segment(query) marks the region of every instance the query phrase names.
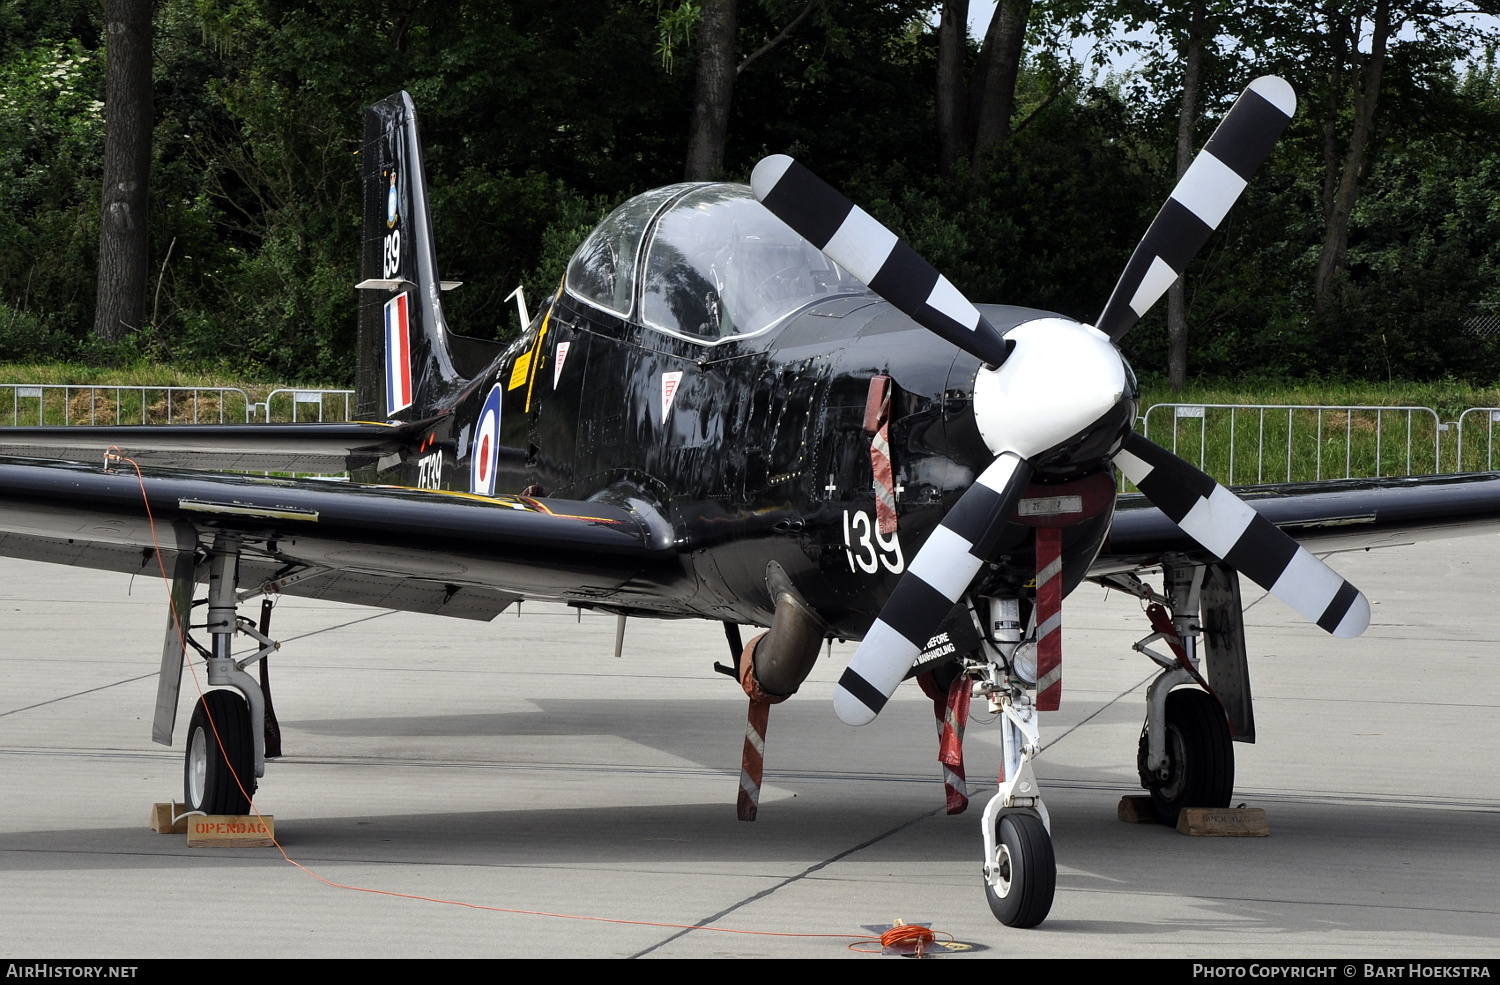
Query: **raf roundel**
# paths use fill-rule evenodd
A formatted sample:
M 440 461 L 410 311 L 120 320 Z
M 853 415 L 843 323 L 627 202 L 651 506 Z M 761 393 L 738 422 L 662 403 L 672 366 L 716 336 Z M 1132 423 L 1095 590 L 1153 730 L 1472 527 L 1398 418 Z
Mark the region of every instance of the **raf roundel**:
M 471 492 L 479 495 L 494 496 L 498 459 L 498 445 L 501 408 L 501 387 L 497 384 L 492 388 L 483 405 L 476 430 L 471 457 Z

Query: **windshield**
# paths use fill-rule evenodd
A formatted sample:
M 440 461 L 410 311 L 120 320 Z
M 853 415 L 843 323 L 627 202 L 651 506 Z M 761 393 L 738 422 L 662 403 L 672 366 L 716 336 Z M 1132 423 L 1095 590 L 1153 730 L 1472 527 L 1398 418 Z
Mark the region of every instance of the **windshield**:
M 653 190 L 631 199 L 613 211 L 587 238 L 570 260 L 565 279 L 566 289 L 575 296 L 614 313 L 628 317 L 631 312 L 636 257 L 639 245 L 650 221 L 663 204 L 689 186 L 680 184 Z
M 808 304 L 826 297 L 869 293 L 866 287 L 769 213 L 744 185 L 707 184 L 694 187 L 680 185 L 639 196 L 617 210 L 592 234 L 570 264 L 567 288 L 578 296 L 622 315 L 631 312 L 629 296 L 633 287 L 640 318 L 648 327 L 709 342 L 759 332 Z M 645 232 L 647 244 L 639 270 L 634 265 L 634 247 Z M 640 282 L 634 286 L 621 283 L 628 277 Z

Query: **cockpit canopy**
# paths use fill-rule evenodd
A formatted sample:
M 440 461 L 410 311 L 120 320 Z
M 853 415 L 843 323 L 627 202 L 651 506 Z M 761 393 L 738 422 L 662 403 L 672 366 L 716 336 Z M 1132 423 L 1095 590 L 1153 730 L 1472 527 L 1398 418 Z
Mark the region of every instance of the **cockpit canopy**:
M 677 184 L 638 195 L 615 210 L 594 230 L 570 260 L 565 282 L 567 291 L 579 299 L 625 318 L 635 318 L 660 331 L 710 343 L 761 332 L 811 303 L 829 297 L 869 294 L 868 288 L 808 243 L 756 201 L 747 185 L 719 184 Z

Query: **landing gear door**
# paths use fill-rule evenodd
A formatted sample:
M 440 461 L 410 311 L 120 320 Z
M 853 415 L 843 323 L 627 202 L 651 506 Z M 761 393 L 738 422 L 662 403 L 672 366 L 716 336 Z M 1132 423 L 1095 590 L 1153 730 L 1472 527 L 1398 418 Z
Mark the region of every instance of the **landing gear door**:
M 1255 729 L 1238 573 L 1221 563 L 1207 566 L 1201 593 L 1201 617 L 1209 683 L 1218 697 L 1231 723 L 1234 742 L 1255 743 Z

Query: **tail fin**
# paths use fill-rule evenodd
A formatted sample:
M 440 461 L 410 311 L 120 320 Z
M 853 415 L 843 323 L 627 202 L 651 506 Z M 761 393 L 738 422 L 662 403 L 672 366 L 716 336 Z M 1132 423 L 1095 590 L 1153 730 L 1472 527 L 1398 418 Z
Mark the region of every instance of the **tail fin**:
M 366 109 L 363 151 L 363 221 L 359 335 L 357 351 L 356 412 L 358 419 L 415 421 L 432 415 L 467 382 L 455 365 L 444 315 L 414 106 L 409 95 L 402 91 Z

